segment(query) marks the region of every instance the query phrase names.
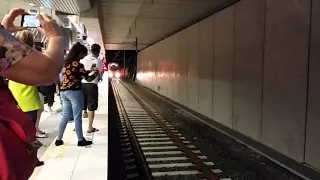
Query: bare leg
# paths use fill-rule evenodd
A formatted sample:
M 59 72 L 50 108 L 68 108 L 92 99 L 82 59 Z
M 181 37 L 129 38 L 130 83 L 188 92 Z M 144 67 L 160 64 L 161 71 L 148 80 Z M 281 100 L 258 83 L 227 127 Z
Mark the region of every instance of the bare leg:
M 54 93 L 53 93 L 51 94 L 50 94 L 47 96 L 48 100 L 48 108 L 50 113 L 52 113 L 53 112 L 52 107 L 54 103 Z
M 43 111 L 43 109 L 39 109 L 37 112 L 37 117 L 35 125 L 36 131 L 36 137 L 39 138 L 45 138 L 48 136 L 44 133 L 46 132 L 44 132 L 39 129 L 39 126 L 40 122 L 41 114 Z
M 44 161 L 40 161 L 38 157 L 37 158 L 36 167 L 43 166 L 44 165 Z
M 88 132 L 91 132 L 98 131 L 98 129 L 93 128 L 93 122 L 95 115 L 95 111 L 88 111 L 88 122 L 89 120 L 88 127 Z
M 41 114 L 43 111 L 43 109 L 39 109 L 37 112 L 37 117 L 35 127 L 37 132 L 39 132 L 39 126 L 41 115 Z
M 93 122 L 95 114 L 95 111 L 88 111 L 88 122 L 89 120 L 88 127 L 88 131 L 92 131 L 93 129 Z
M 48 110 L 51 114 L 53 112 L 52 107 L 53 106 L 48 106 L 48 107 L 49 110 Z

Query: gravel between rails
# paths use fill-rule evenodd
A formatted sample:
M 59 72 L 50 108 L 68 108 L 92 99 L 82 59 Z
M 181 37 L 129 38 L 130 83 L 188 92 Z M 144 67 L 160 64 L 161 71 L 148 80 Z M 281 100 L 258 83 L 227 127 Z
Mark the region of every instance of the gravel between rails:
M 208 157 L 208 161 L 215 162 L 215 167 L 220 169 L 233 180 L 303 180 L 301 178 L 283 168 L 256 152 L 221 133 L 205 125 L 191 117 L 185 114 L 180 110 L 136 85 L 132 83 L 125 83 L 132 90 L 149 105 L 157 111 L 157 113 L 163 117 L 176 129 L 194 145 L 205 155 Z
M 171 130 L 165 139 L 153 137 L 152 139 L 140 138 L 137 139 L 144 155 L 143 159 L 149 166 L 153 179 L 172 179 L 188 179 L 194 177 L 190 179 L 203 179 L 204 176 L 208 176 L 211 179 L 216 179 L 216 177 L 221 180 L 230 180 L 221 170 L 214 167 L 214 163 L 206 161 L 207 157 L 202 155 L 200 151 L 195 149 L 195 146 L 191 145 L 189 141 L 180 135 L 180 133 L 176 130 L 161 117 L 156 113 L 159 119 L 154 122 L 162 121 L 163 124 L 167 124 L 167 128 Z M 126 90 L 124 86 L 120 85 L 116 85 L 112 88 L 119 93 L 118 103 L 120 109 L 124 109 L 128 114 L 124 115 L 129 118 L 132 117 L 131 112 L 136 116 L 138 111 L 142 116 L 146 115 L 143 111 L 139 110 L 139 107 L 147 112 L 154 111 L 152 108 L 145 107 L 146 109 L 142 108 L 132 95 L 130 97 L 130 92 Z M 162 134 L 167 130 L 160 128 L 156 128 L 154 123 L 150 123 L 149 119 L 145 121 L 128 119 L 130 122 L 129 126 L 135 123 L 140 125 L 133 127 L 132 125 L 135 136 L 133 138 L 143 135 L 148 135 L 152 134 L 155 135 Z M 195 160 L 191 160 L 182 151 L 187 150 L 180 144 L 183 143 L 190 148 L 189 152 L 193 151 L 194 155 L 189 153 L 192 159 L 196 155 L 198 159 L 196 171 L 190 162 Z M 170 139 L 170 133 L 176 133 L 181 138 L 177 144 L 181 149 L 174 151 L 166 148 L 175 144 L 172 136 Z M 118 125 L 120 131 L 124 133 L 125 127 L 123 123 Z M 125 137 L 122 141 L 126 146 L 130 144 Z M 205 165 L 201 166 L 201 160 L 205 161 L 204 163 L 208 163 L 206 168 Z M 152 151 L 155 149 L 162 149 L 162 152 L 156 151 Z M 135 111 L 128 112 L 129 109 L 135 109 Z M 166 168 L 165 171 L 161 171 L 161 168 Z M 208 173 L 209 168 L 213 172 Z M 181 163 L 177 163 L 174 161 L 181 161 Z M 145 127 L 146 121 L 148 125 Z M 201 172 L 203 169 L 205 173 Z M 150 117 L 154 117 L 152 114 Z M 198 166 L 200 161 L 200 167 Z M 121 117 L 122 121 L 123 117 Z

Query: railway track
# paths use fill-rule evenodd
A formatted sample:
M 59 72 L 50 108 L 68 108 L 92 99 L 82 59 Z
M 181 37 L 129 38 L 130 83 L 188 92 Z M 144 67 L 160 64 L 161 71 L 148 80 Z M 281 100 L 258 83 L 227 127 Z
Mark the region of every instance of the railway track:
M 205 155 L 193 145 L 158 113 L 153 109 L 139 97 L 129 88 L 119 80 L 111 80 L 112 87 L 114 92 L 121 122 L 118 125 L 126 173 L 127 179 L 152 179 L 156 180 L 165 179 L 197 180 L 195 179 L 222 180 L 231 180 L 220 169 L 216 168 L 214 163 L 209 161 Z

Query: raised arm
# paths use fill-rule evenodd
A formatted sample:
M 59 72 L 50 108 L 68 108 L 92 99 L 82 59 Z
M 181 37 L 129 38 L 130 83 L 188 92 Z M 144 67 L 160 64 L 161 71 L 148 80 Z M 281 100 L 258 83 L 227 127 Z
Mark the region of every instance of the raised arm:
M 10 13 L 6 15 L 2 22 L 3 27 L 9 32 L 4 31 L 4 29 L 0 29 L 0 39 L 3 38 L 0 46 L 5 48 L 5 57 L 1 57 L 0 61 L 4 62 L 4 59 L 9 66 L 3 71 L 0 70 L 1 75 L 6 78 L 17 82 L 29 85 L 33 85 L 52 84 L 57 78 L 62 68 L 64 62 L 63 53 L 63 40 L 61 34 L 61 30 L 57 23 L 50 17 L 46 14 L 42 14 L 38 15 L 42 28 L 38 28 L 47 38 L 49 42 L 47 50 L 43 53 L 38 52 L 25 44 L 17 40 L 9 33 L 21 30 L 21 27 L 14 27 L 13 22 L 16 17 L 25 13 L 23 9 L 13 9 Z

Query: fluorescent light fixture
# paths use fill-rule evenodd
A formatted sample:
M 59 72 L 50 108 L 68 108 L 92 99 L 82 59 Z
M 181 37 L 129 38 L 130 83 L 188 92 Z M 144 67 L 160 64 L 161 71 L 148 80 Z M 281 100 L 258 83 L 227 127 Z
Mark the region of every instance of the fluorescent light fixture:
M 41 6 L 38 8 L 43 9 L 45 8 Z
M 30 6 L 35 6 L 35 4 L 33 3 L 29 3 Z

